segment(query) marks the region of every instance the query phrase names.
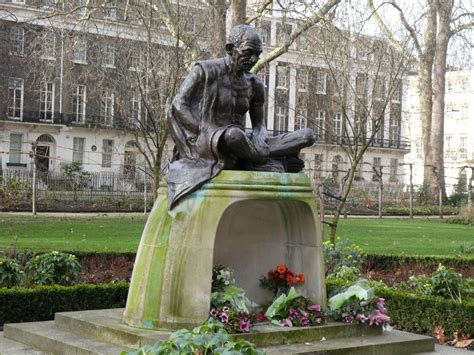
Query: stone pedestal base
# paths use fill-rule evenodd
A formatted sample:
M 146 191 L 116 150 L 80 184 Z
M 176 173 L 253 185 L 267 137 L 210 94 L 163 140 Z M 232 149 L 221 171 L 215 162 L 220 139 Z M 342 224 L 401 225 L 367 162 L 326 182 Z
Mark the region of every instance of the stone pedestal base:
M 300 291 L 315 302 L 325 306 L 326 300 L 321 233 L 315 197 L 308 178 L 303 174 L 223 171 L 215 178 L 185 199 L 169 213 L 166 188 L 160 188 L 159 194 L 144 230 L 138 251 L 123 319 L 124 323 L 131 326 L 150 329 L 172 329 L 196 326 L 208 319 L 213 264 L 221 263 L 234 269 L 237 286 L 244 288 L 249 298 L 258 303 L 270 300 L 272 295 L 259 287 L 259 277 L 278 264 L 285 263 L 292 271 L 305 274 L 305 281 Z

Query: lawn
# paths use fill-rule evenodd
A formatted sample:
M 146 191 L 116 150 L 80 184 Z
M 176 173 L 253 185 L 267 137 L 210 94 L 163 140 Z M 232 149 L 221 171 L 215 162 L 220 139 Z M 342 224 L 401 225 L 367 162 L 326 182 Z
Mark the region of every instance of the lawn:
M 5 250 L 16 238 L 16 249 L 21 250 L 44 251 L 51 250 L 112 252 L 135 252 L 138 246 L 141 234 L 147 218 L 139 215 L 117 217 L 109 216 L 92 217 L 88 216 L 80 217 L 63 217 L 16 215 L 2 213 L 0 217 L 0 251 Z M 438 255 L 451 256 L 458 255 L 462 244 L 466 246 L 474 244 L 474 227 L 444 223 L 435 219 L 426 220 L 422 219 L 409 220 L 405 219 L 384 219 L 351 218 L 340 220 L 338 235 L 343 239 L 349 239 L 359 245 L 369 253 L 401 254 L 410 255 Z M 324 235 L 329 235 L 327 230 Z M 474 258 L 472 253 L 469 257 Z
M 337 235 L 344 239 L 349 239 L 358 245 L 368 253 L 385 254 L 426 255 L 454 256 L 460 254 L 461 245 L 474 245 L 474 226 L 470 226 L 444 223 L 438 219 L 398 219 L 388 218 L 382 219 L 350 218 L 340 220 Z M 329 235 L 329 228 L 325 227 L 325 240 Z M 474 254 L 462 254 L 467 257 L 474 258 Z
M 0 214 L 0 251 L 8 247 L 15 238 L 17 250 L 49 251 L 51 250 L 93 252 L 136 252 L 141 234 L 147 218 L 139 215 L 114 217 L 108 216 L 88 217 L 65 217 L 59 216 L 55 217 L 38 215 L 32 216 L 5 214 Z

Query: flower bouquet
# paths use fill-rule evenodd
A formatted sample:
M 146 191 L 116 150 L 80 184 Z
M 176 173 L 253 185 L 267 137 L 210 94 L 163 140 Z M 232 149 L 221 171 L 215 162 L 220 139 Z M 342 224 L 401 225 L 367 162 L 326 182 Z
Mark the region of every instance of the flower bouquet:
M 308 299 L 300 295 L 296 292 L 294 287 L 291 287 L 288 294 L 281 294 L 270 306 L 265 313 L 265 317 L 274 324 L 290 327 L 297 326 L 307 327 L 324 324 L 324 314 L 320 305 L 314 304 Z
M 385 304 L 384 299 L 375 296 L 372 288 L 368 287 L 363 281 L 360 281 L 346 289 L 345 291 L 334 296 L 329 299 L 329 307 L 335 320 L 340 320 L 346 323 L 366 323 L 370 325 L 382 325 L 387 324 L 390 320 Z
M 293 272 L 286 266 L 282 264 L 283 265 L 279 265 L 274 269 L 272 269 L 267 272 L 267 276 L 261 276 L 259 281 L 261 287 L 268 289 L 273 292 L 275 298 L 282 293 L 287 293 L 290 287 L 299 285 L 305 281 L 305 278 L 303 274 L 296 274 Z

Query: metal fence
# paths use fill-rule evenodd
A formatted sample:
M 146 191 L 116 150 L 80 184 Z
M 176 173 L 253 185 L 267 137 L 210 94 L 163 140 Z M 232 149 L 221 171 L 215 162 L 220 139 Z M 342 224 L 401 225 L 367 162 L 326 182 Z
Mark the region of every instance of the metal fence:
M 150 204 L 153 199 L 153 183 L 152 178 L 142 173 L 126 174 L 107 172 L 88 172 L 68 174 L 61 172 L 37 172 L 34 187 L 33 183 L 33 171 L 5 169 L 0 172 L 0 209 L 4 210 L 27 209 L 31 206 L 33 190 L 35 188 L 36 200 L 39 210 L 55 210 L 70 206 L 90 208 L 99 205 L 108 210 L 123 209 L 143 209 L 144 203 Z

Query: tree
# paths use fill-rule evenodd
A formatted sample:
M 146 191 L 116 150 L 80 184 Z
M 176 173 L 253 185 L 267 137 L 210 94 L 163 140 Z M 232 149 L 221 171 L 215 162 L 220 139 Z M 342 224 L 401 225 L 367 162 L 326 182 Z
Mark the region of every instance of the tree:
M 413 10 L 413 14 L 405 10 L 394 0 L 386 1 L 375 7 L 373 0 L 368 0 L 369 6 L 374 17 L 383 31 L 394 46 L 398 48 L 407 58 L 412 58 L 416 61 L 418 68 L 422 129 L 425 168 L 424 173 L 424 185 L 428 187 L 428 194 L 436 198 L 441 188 L 441 193 L 446 197 L 444 178 L 444 102 L 447 55 L 450 41 L 454 37 L 459 35 L 465 30 L 474 28 L 474 12 L 464 7 L 462 1 L 425 0 L 424 6 Z M 389 6 L 399 14 L 401 24 L 403 29 L 411 40 L 413 51 L 397 45 L 395 32 L 400 29 L 390 28 L 383 18 L 382 10 L 384 6 Z
M 342 154 L 336 156 L 333 162 L 333 178 L 337 179 L 340 171 L 347 172 L 340 182 L 341 192 L 330 192 L 338 201 L 330 226 L 330 240 L 335 243 L 338 222 L 352 188 L 353 181 L 358 178 L 363 166 L 365 152 L 372 147 L 400 148 L 400 135 L 402 84 L 408 68 L 408 62 L 387 40 L 382 34 L 375 36 L 364 36 L 364 26 L 363 15 L 351 11 L 350 16 L 346 13 L 343 25 L 337 27 L 330 24 L 314 28 L 306 33 L 306 41 L 309 45 L 307 51 L 308 55 L 298 69 L 297 83 L 298 93 L 295 114 L 298 126 L 307 125 L 314 128 L 316 139 L 321 143 L 337 145 Z M 308 66 L 308 58 L 312 58 L 313 62 Z M 347 169 L 341 168 L 345 164 Z

